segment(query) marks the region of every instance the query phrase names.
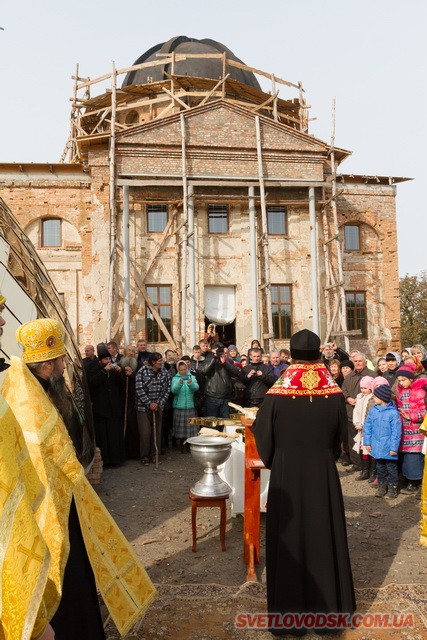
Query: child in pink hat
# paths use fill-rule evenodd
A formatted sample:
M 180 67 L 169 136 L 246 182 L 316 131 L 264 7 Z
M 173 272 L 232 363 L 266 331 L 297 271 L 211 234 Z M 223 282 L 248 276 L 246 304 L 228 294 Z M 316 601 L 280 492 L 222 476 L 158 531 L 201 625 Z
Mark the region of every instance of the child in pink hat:
M 373 407 L 373 386 L 376 379 L 369 376 L 363 376 L 360 381 L 360 392 L 356 397 L 356 402 L 353 414 L 353 423 L 358 432 L 354 438 L 355 444 L 352 448 L 359 453 L 361 457 L 361 474 L 355 479 L 358 481 L 369 480 L 370 477 L 371 465 L 373 470 L 374 461 L 363 447 L 363 427 L 368 411 Z

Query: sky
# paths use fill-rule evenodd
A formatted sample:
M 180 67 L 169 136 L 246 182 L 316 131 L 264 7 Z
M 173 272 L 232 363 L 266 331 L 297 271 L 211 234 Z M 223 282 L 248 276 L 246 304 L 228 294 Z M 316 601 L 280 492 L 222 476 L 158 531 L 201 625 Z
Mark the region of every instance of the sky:
M 113 60 L 117 69 L 129 66 L 150 47 L 178 35 L 213 39 L 223 43 L 247 64 L 295 83 L 302 80 L 311 117 L 309 132 L 326 141 L 330 142 L 332 99 L 336 101 L 335 144 L 354 153 L 340 165 L 339 172 L 414 178 L 397 186 L 397 214 L 400 275 L 416 275 L 427 269 L 425 250 L 427 235 L 425 184 L 427 169 L 427 118 L 425 113 L 427 101 L 426 63 L 427 57 L 427 3 L 423 0 L 274 0 L 262 3 L 257 0 L 163 0 L 157 3 L 132 0 L 75 0 L 71 3 L 51 0 L 15 0 L 0 7 L 0 95 L 0 162 L 58 162 L 67 141 L 75 65 L 79 62 L 79 75 L 94 78 L 110 72 Z M 284 87 L 279 94 L 284 99 L 297 96 Z

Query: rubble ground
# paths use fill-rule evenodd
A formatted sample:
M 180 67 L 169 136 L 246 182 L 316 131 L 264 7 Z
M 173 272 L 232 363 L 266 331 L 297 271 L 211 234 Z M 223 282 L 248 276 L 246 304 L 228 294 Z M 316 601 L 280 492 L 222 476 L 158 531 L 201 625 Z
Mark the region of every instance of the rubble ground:
M 177 448 L 169 448 L 161 458 L 162 463 L 157 470 L 154 465 L 143 467 L 138 460 L 128 460 L 123 466 L 106 468 L 97 491 L 138 555 L 154 583 L 159 585 L 200 584 L 241 585 L 246 581 L 246 567 L 243 563 L 243 518 L 240 514 L 232 518 L 229 503 L 227 509 L 226 551 L 222 553 L 219 540 L 219 508 L 197 509 L 197 551 L 192 553 L 191 508 L 188 492 L 190 488 L 202 476 L 202 468 L 190 454 L 182 454 Z M 344 467 L 338 465 L 344 495 L 350 552 L 356 588 L 385 586 L 390 583 L 405 584 L 427 584 L 426 549 L 419 544 L 420 503 L 414 496 L 401 494 L 394 501 L 376 498 L 373 486 L 365 481 L 356 481 L 357 474 L 347 472 Z M 261 562 L 257 568 L 258 580 L 265 581 L 263 542 L 266 514 L 261 515 Z

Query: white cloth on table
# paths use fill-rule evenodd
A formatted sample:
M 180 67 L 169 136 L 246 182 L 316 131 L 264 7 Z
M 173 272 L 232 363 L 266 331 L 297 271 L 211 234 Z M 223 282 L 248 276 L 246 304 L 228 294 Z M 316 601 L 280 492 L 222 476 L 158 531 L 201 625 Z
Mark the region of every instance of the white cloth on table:
M 230 498 L 231 511 L 233 516 L 244 512 L 244 477 L 245 455 L 245 447 L 241 434 L 232 445 L 232 453 L 228 460 L 222 465 L 218 467 L 219 477 L 230 485 L 231 489 Z M 265 512 L 266 508 L 270 471 L 265 469 L 261 471 L 260 506 L 261 512 Z M 234 434 L 236 430 L 236 426 L 226 426 L 224 429 L 227 434 Z

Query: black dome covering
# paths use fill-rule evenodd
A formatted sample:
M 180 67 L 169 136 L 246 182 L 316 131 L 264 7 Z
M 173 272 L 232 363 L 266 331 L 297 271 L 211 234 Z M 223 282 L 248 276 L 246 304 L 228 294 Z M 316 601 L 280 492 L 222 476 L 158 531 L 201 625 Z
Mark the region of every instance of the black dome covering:
M 226 53 L 228 58 L 241 63 L 240 59 L 236 57 L 232 51 L 219 42 L 209 39 L 200 40 L 183 36 L 177 36 L 164 43 L 159 43 L 148 50 L 135 61 L 135 65 L 151 61 L 159 62 L 162 58 L 156 55 L 160 53 L 169 54 L 173 52 L 180 53 L 202 54 L 213 53 Z M 218 80 L 222 75 L 222 59 L 199 58 L 175 62 L 174 75 L 214 79 Z M 133 85 L 139 85 L 166 80 L 168 76 L 163 72 L 171 73 L 170 64 L 164 64 L 137 70 L 128 73 L 123 82 L 122 87 Z M 254 74 L 245 70 L 228 66 L 226 72 L 230 74 L 230 78 L 260 90 L 262 90 Z

